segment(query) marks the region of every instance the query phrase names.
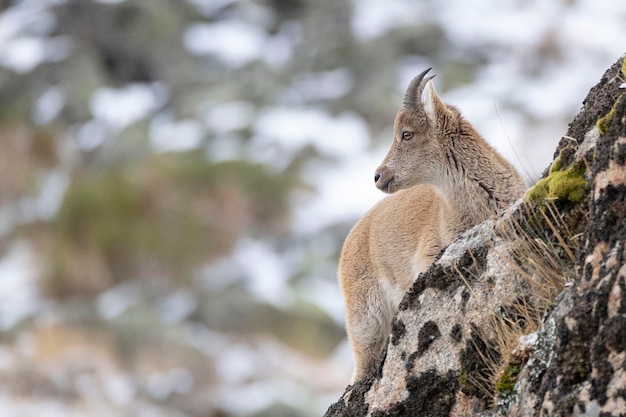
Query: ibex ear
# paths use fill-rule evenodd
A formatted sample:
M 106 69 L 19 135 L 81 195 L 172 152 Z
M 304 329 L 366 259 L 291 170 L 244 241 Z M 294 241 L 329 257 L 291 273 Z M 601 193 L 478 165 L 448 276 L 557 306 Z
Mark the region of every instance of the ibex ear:
M 434 86 L 433 82 L 430 80 L 426 83 L 423 101 L 423 107 L 431 123 L 436 126 L 438 117 L 437 118 L 438 113 L 440 115 L 444 114 L 446 110 L 446 106 L 439 97 L 436 92 Z

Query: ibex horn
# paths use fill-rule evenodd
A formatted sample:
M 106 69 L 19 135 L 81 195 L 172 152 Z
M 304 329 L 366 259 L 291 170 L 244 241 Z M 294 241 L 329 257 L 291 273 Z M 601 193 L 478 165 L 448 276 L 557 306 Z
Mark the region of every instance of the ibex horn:
M 413 109 L 419 107 L 421 103 L 421 97 L 425 84 L 430 80 L 435 77 L 435 75 L 425 78 L 424 79 L 425 75 L 433 68 L 429 68 L 417 75 L 410 83 L 405 93 L 403 105 L 404 109 Z

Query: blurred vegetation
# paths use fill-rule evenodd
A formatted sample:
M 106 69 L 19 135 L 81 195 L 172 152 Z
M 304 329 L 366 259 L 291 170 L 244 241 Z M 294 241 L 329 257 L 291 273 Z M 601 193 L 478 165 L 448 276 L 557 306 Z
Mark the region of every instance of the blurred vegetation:
M 174 279 L 173 285 L 188 285 L 195 269 L 198 265 L 229 253 L 240 235 L 245 232 L 256 234 L 286 232 L 289 192 L 292 186 L 290 178 L 269 171 L 266 167 L 244 161 L 230 161 L 215 163 L 206 160 L 201 153 L 195 151 L 190 153 L 158 155 L 143 160 L 141 165 L 133 170 L 87 172 L 74 180 L 67 189 L 58 212 L 49 227 L 48 271 L 44 282 L 47 295 L 55 297 L 69 297 L 77 295 L 93 296 L 117 283 L 158 274 Z

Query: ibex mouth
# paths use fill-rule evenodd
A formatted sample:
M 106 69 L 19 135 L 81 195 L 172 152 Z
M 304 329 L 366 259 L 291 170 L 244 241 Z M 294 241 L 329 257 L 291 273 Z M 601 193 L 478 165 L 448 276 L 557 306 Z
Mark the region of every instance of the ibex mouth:
M 382 191 L 386 193 L 392 193 L 393 191 L 392 189 L 393 177 L 391 177 L 387 179 L 382 179 L 376 182 L 376 187 Z

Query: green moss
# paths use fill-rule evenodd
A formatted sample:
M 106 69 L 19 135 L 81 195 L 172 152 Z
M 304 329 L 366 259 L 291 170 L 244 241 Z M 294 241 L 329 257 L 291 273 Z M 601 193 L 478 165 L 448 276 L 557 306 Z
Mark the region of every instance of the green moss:
M 473 386 L 469 383 L 469 379 L 467 374 L 465 371 L 461 371 L 458 378 L 459 384 L 462 387 L 466 388 L 470 388 Z
M 521 370 L 520 364 L 517 362 L 511 362 L 504 370 L 496 383 L 495 389 L 498 396 L 503 397 L 513 394 L 514 392 L 515 383 L 517 382 L 517 378 Z
M 576 163 L 562 171 L 561 157 L 557 157 L 551 167 L 549 175 L 545 178 L 540 179 L 527 193 L 525 197 L 525 201 L 530 202 L 537 202 L 545 200 L 568 201 L 574 203 L 580 203 L 584 198 L 588 189 L 588 185 L 584 175 L 586 166 L 582 163 Z
M 597 119 L 596 125 L 602 135 L 603 135 L 607 132 L 612 119 L 616 113 L 616 109 L 624 95 L 622 93 L 615 102 L 612 107 L 610 111 L 604 116 L 598 120 Z M 622 72 L 622 76 L 626 77 L 626 59 L 624 59 L 622 63 L 621 72 Z
M 550 168 L 550 174 L 554 173 L 561 170 L 562 166 L 561 155 L 559 155 L 554 161 Z
M 607 132 L 612 119 L 614 117 L 618 105 L 621 100 L 622 96 L 620 96 L 616 101 L 610 111 L 596 122 L 596 126 L 598 129 L 601 135 L 603 135 Z

